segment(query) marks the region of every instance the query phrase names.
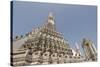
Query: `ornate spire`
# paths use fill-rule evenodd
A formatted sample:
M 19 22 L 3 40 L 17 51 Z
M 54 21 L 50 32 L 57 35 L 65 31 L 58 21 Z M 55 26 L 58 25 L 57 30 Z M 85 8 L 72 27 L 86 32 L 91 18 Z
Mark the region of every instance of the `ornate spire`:
M 79 55 L 81 54 L 79 46 L 77 42 L 75 43 L 76 51 Z
M 50 12 L 48 18 L 48 23 L 51 23 L 53 26 L 55 24 L 54 19 L 52 12 Z
M 79 46 L 77 42 L 75 44 L 76 49 L 80 50 L 79 49 Z
M 52 18 L 53 18 L 53 13 L 51 12 L 49 12 L 49 16 L 47 17 Z
M 57 29 L 55 27 L 55 22 L 54 17 L 51 11 L 48 16 L 47 21 L 45 25 L 45 27 L 49 29 L 53 30 Z

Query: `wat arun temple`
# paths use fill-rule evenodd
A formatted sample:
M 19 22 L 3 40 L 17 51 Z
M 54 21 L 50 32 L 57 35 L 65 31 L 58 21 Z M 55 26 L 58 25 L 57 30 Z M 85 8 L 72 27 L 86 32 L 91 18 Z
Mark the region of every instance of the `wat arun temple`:
M 85 38 L 84 37 L 81 44 L 83 51 L 83 56 L 80 50 L 80 48 L 73 49 L 71 48 L 69 43 L 68 40 L 65 39 L 63 35 L 63 32 L 61 33 L 57 31 L 56 30 L 55 18 L 54 17 L 52 14 L 53 13 L 49 13 L 47 20 L 48 21 L 41 26 L 34 29 L 32 29 L 32 31 L 28 33 L 24 36 L 16 36 L 12 41 L 11 48 L 12 46 L 11 55 L 11 65 L 14 66 L 24 66 L 35 65 L 50 64 L 54 64 L 71 63 L 88 62 L 89 60 L 89 62 L 93 61 L 97 61 L 97 52 L 96 48 L 95 48 L 92 40 Z

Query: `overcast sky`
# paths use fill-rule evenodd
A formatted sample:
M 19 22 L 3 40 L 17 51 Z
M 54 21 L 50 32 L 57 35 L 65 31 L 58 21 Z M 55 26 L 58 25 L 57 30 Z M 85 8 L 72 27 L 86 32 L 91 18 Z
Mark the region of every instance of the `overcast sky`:
M 17 35 L 24 35 L 28 32 L 31 32 L 33 28 L 43 25 L 46 22 L 49 12 L 52 12 L 55 18 L 56 28 L 58 32 L 62 32 L 64 36 L 65 39 L 68 40 L 71 45 L 69 45 L 73 48 L 75 48 L 75 42 L 77 42 L 80 46 L 80 41 L 85 37 L 90 39 L 95 43 L 93 44 L 97 45 L 97 8 L 98 7 L 94 6 L 78 5 L 60 4 L 41 3 L 27 2 L 26 2 L 21 2 L 15 1 L 13 7 L 13 33 L 14 37 Z

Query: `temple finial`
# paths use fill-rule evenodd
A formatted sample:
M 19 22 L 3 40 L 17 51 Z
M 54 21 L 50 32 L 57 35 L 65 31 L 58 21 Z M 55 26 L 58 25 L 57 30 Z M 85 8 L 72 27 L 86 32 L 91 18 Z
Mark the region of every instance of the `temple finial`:
M 53 13 L 51 12 L 49 12 L 49 16 L 47 17 L 52 18 L 53 18 Z
M 48 23 L 50 23 L 54 25 L 55 23 L 54 22 L 54 18 L 52 12 L 50 12 L 48 16 Z

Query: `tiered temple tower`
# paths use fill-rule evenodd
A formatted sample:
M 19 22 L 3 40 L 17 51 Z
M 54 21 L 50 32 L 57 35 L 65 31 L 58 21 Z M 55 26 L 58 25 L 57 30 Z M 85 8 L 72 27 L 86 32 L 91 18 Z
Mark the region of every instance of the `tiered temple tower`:
M 96 51 L 98 50 L 96 50 L 92 41 L 88 39 L 84 38 L 82 42 L 82 46 L 85 56 L 85 60 L 88 61 L 97 61 L 97 52 Z
M 20 44 L 19 49 L 18 47 L 16 51 L 15 48 L 17 48 L 13 46 L 13 50 L 12 57 L 11 56 L 12 60 L 12 65 L 24 65 L 39 64 L 53 64 L 57 63 L 55 64 L 64 63 L 73 62 L 73 57 L 74 59 L 72 49 L 70 47 L 68 41 L 64 39 L 62 33 L 57 32 L 56 29 L 55 24 L 55 20 L 51 12 L 48 17 L 48 19 L 46 23 L 44 25 L 33 30 L 31 31 L 33 32 L 27 33 L 29 34 L 25 37 L 24 37 L 20 40 L 21 39 L 15 40 L 13 41 L 13 45 L 17 45 Z M 78 59 L 80 58 L 75 57 Z M 77 60 L 74 61 L 77 62 Z M 78 61 L 79 63 L 79 60 Z

